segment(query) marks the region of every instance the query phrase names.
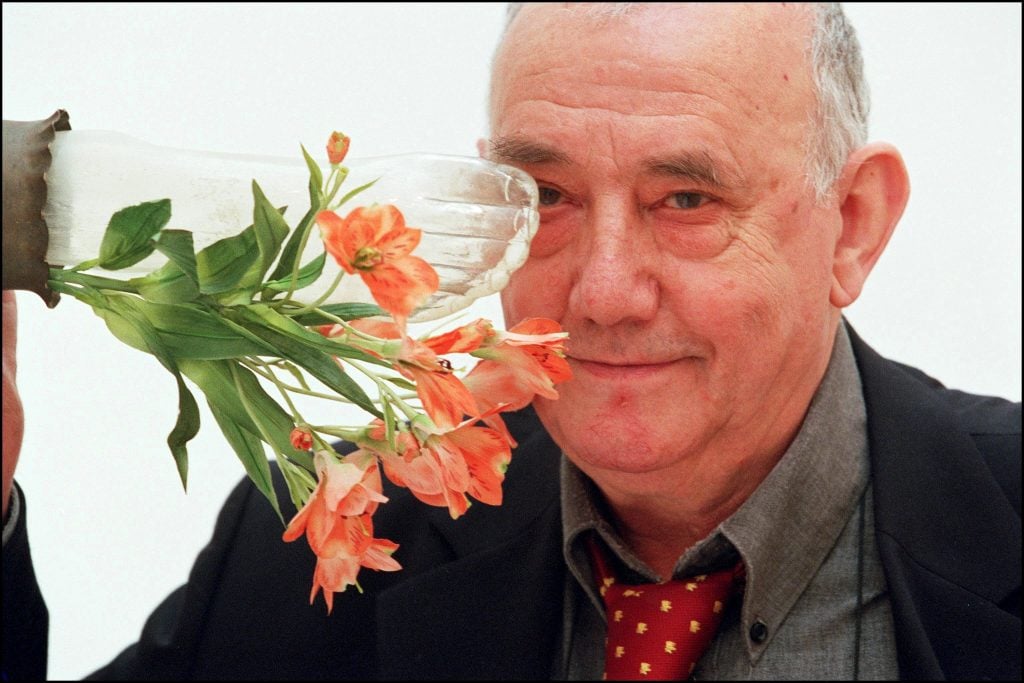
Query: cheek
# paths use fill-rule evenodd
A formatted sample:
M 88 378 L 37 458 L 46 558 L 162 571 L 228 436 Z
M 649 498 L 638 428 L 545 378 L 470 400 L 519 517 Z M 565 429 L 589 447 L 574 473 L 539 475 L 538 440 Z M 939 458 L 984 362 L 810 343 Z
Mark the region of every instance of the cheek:
M 573 235 L 578 233 L 581 228 L 581 216 L 576 207 L 567 206 L 551 210 L 541 210 L 541 218 L 539 227 L 530 245 L 530 257 L 536 259 L 548 258 L 565 248 L 570 242 Z
M 565 312 L 570 290 L 569 269 L 563 264 L 555 263 L 555 259 L 537 259 L 531 255 L 527 263 L 512 275 L 509 283 L 502 291 L 500 297 L 507 327 L 511 327 L 527 317 L 543 317 L 561 321 Z

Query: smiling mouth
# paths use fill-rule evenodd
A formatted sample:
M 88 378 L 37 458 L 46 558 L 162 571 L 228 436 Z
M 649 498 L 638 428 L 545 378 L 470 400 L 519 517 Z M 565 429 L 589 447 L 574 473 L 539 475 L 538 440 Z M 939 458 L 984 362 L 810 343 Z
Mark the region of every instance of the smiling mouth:
M 610 363 L 574 358 L 570 356 L 566 358 L 574 366 L 596 377 L 604 379 L 618 379 L 622 380 L 637 379 L 658 374 L 662 371 L 670 368 L 680 361 L 676 360 L 664 362 Z

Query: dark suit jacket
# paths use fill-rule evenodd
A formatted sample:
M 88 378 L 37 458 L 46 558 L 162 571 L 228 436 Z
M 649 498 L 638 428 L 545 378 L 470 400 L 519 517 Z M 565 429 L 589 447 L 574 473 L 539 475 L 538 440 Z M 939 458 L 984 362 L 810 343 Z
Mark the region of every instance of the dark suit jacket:
M 282 526 L 265 500 L 245 481 L 234 491 L 220 514 L 213 539 L 199 556 L 186 585 L 171 595 L 151 616 L 139 641 L 94 676 L 98 678 L 290 678 L 549 679 L 561 631 L 565 566 L 562 559 L 558 489 L 559 451 L 528 408 L 507 420 L 520 444 L 508 470 L 502 507 L 475 504 L 463 518 L 452 522 L 446 509 L 426 507 L 398 488 L 386 492 L 392 499 L 375 514 L 375 535 L 398 540 L 402 572 L 361 572 L 362 595 L 352 588 L 336 597 L 333 615 L 328 616 L 321 598 L 311 607 L 306 603 L 315 559 L 305 542 L 282 543 Z M 901 676 L 910 679 L 1020 679 L 1021 670 L 1021 404 L 948 390 L 916 370 L 882 359 L 850 331 L 866 400 L 879 551 L 890 590 Z M 15 538 L 4 552 L 4 671 L 10 678 L 38 676 L 45 672 L 45 606 L 35 590 L 25 537 Z

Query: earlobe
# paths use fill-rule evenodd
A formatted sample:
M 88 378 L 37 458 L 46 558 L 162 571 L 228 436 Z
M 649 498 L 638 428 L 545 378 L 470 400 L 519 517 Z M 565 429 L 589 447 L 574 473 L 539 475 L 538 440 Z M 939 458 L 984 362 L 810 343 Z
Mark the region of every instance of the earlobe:
M 893 146 L 886 143 L 871 143 L 852 154 L 837 185 L 839 206 L 842 219 L 842 230 L 836 244 L 833 265 L 833 281 L 830 297 L 831 304 L 840 308 L 848 306 L 859 297 L 867 277 L 885 248 L 906 205 L 909 195 L 909 178 L 901 156 Z
M 488 148 L 488 140 L 484 138 L 479 138 L 477 141 L 477 147 L 478 153 L 481 158 L 487 158 Z

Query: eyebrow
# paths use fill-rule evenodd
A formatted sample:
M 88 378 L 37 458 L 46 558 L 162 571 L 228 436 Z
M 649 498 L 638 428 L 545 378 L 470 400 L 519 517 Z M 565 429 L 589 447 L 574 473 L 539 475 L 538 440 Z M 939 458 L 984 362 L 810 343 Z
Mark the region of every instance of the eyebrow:
M 570 163 L 569 157 L 563 153 L 549 146 L 515 137 L 498 137 L 489 140 L 490 157 L 496 161 L 525 164 L 534 164 L 553 163 L 566 164 Z
M 722 170 L 711 155 L 705 149 L 694 152 L 684 152 L 645 161 L 644 166 L 646 171 L 654 175 L 698 183 L 715 189 L 725 189 L 734 183 L 731 175 Z M 569 165 L 572 160 L 564 153 L 550 146 L 513 136 L 494 138 L 489 140 L 490 158 L 495 161 L 514 164 L 536 164 L 553 163 Z
M 645 163 L 646 168 L 651 174 L 691 181 L 717 188 L 724 188 L 729 184 L 727 175 L 721 170 L 712 157 L 707 151 L 681 153 L 664 158 L 651 160 Z

